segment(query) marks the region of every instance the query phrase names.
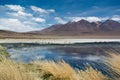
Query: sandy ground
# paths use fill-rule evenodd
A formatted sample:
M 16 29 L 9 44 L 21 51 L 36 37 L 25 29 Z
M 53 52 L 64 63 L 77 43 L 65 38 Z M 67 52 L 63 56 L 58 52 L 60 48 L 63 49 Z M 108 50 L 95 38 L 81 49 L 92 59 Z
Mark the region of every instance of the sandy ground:
M 0 43 L 33 43 L 46 44 L 68 44 L 79 43 L 83 43 L 96 42 L 120 42 L 120 39 L 0 39 Z

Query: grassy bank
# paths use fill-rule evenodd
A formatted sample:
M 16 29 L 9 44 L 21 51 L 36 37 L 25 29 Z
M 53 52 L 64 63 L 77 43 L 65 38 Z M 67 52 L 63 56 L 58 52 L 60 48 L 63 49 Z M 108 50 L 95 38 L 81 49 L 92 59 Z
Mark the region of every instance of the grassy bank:
M 4 55 L 5 57 L 9 57 L 10 56 L 5 47 L 2 47 L 0 44 L 0 55 Z

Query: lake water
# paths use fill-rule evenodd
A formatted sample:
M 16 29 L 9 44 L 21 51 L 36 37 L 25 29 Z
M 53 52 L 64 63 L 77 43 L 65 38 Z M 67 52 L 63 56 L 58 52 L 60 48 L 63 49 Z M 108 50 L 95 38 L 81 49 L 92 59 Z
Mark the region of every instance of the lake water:
M 90 43 L 82 44 L 66 45 L 49 45 L 41 44 L 43 45 L 37 44 L 18 44 L 14 43 L 16 44 L 5 44 L 3 45 L 7 47 L 7 50 L 10 54 L 11 55 L 10 58 L 16 61 L 21 62 L 26 62 L 26 63 L 36 60 L 51 60 L 58 61 L 63 60 L 70 64 L 72 67 L 82 69 L 86 68 L 84 66 L 89 64 L 90 65 L 94 68 L 95 68 L 103 72 L 103 73 L 107 73 L 107 71 L 105 69 L 108 67 L 101 61 L 103 60 L 106 55 L 107 57 L 106 51 L 114 51 L 119 52 L 120 48 L 120 43 Z

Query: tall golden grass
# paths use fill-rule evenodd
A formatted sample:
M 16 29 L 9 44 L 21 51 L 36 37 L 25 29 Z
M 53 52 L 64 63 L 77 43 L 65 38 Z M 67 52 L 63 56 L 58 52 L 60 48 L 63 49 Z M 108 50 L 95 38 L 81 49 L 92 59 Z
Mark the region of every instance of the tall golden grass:
M 82 71 L 84 70 L 77 70 L 73 69 L 70 65 L 63 61 L 61 62 L 57 62 L 57 63 L 53 61 L 37 61 L 27 64 L 16 63 L 10 60 L 5 58 L 6 57 L 2 57 L 0 60 L 0 80 L 110 80 L 100 72 L 96 70 L 95 70 L 91 67 L 86 68 L 86 70 Z
M 86 70 L 77 70 L 73 69 L 70 65 L 63 61 L 61 62 L 56 63 L 52 61 L 46 61 L 42 62 L 39 61 L 35 62 L 33 64 L 41 67 L 39 67 L 39 70 L 42 71 L 42 76 L 44 79 L 53 80 L 110 80 L 100 72 L 96 70 L 91 67 L 87 67 Z
M 104 76 L 101 72 L 96 70 L 91 67 L 88 68 L 84 71 L 78 71 L 78 75 L 80 76 L 78 80 L 110 80 L 108 77 Z M 82 76 L 82 77 L 81 78 L 81 76 Z
M 0 80 L 35 80 L 35 77 L 32 75 L 28 73 L 23 72 L 19 69 L 19 65 L 16 63 L 12 61 L 7 59 L 4 57 L 0 57 Z
M 111 73 L 113 77 L 117 80 L 120 80 L 120 54 L 116 52 L 109 52 L 108 56 L 109 55 L 110 56 L 105 59 L 105 64 L 111 68 L 114 72 Z
M 110 57 L 107 57 L 106 62 L 107 65 L 116 71 L 120 73 L 120 55 L 118 54 L 111 53 L 110 55 L 109 53 Z
M 39 66 L 39 69 L 41 73 L 41 77 L 44 79 L 53 80 L 78 80 L 77 77 L 75 70 L 68 64 L 63 61 L 61 62 L 56 63 L 53 61 L 47 61 L 39 62 L 41 61 L 36 61 L 32 64 Z

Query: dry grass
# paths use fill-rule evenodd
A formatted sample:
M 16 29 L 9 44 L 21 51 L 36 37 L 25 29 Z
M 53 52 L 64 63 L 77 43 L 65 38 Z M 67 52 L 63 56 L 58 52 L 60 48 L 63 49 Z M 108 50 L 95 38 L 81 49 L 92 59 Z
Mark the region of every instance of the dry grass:
M 110 80 L 100 72 L 96 70 L 91 67 L 90 66 L 85 69 L 87 70 L 82 71 L 84 70 L 77 70 L 73 69 L 70 65 L 64 62 L 65 61 L 54 63 L 56 62 L 50 61 L 45 61 L 41 62 L 39 61 L 35 61 L 33 64 L 38 66 L 38 70 L 42 73 L 41 76 L 43 79 L 48 80 Z
M 61 62 L 56 63 L 52 61 L 47 61 L 39 62 L 41 61 L 36 61 L 32 64 L 39 66 L 39 69 L 42 74 L 41 73 L 41 77 L 44 79 L 53 80 L 77 80 L 77 78 L 75 70 L 68 64 L 63 61 Z
M 118 54 L 113 53 L 109 54 L 110 56 L 110 57 L 106 59 L 106 64 L 112 68 L 116 71 L 120 73 L 120 55 Z
M 109 58 L 108 56 L 105 60 L 106 65 L 110 67 L 114 72 L 110 74 L 112 74 L 112 77 L 113 75 L 115 79 L 118 80 L 120 79 L 120 54 L 116 52 L 117 53 L 111 52 L 109 52 Z
M 109 80 L 108 78 L 98 71 L 93 69 L 93 68 L 90 67 L 86 68 L 86 70 L 85 71 L 81 70 L 76 70 L 74 69 L 68 64 L 63 61 L 61 62 L 57 62 L 57 63 L 53 61 L 36 61 L 32 63 L 28 64 L 23 64 L 19 63 L 19 64 L 7 59 L 2 57 L 0 61 L 0 80 Z
M 79 79 L 77 80 L 110 80 L 108 77 L 104 76 L 101 72 L 96 70 L 91 67 L 88 68 L 84 71 L 78 71 L 79 77 Z
M 20 68 L 19 70 L 19 65 L 10 60 L 6 59 L 5 57 L 1 57 L 0 60 L 0 80 L 35 80 L 35 77 L 34 76 L 29 74 L 30 73 L 21 72 Z

